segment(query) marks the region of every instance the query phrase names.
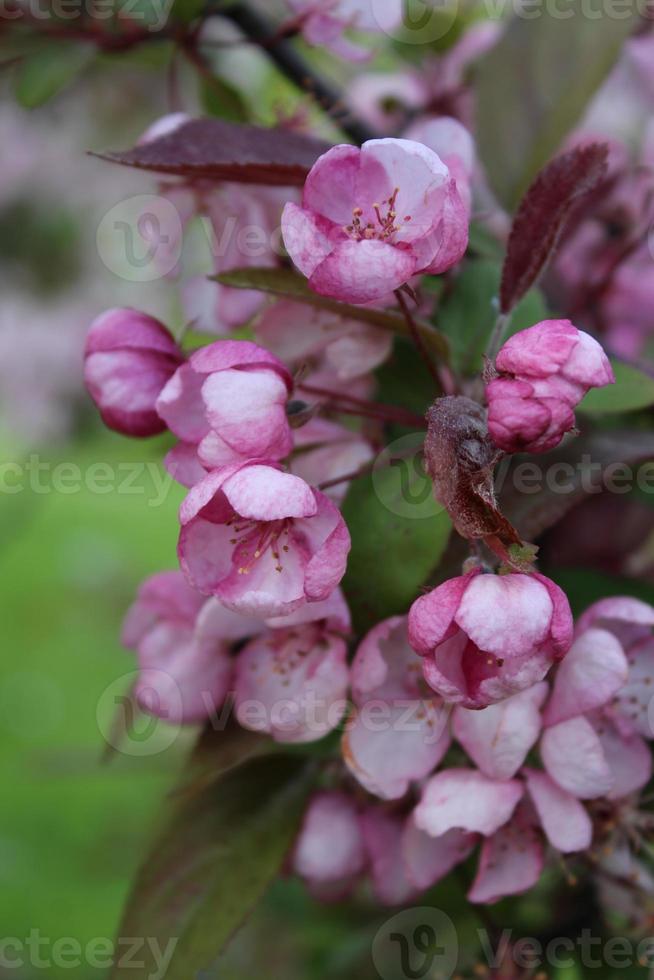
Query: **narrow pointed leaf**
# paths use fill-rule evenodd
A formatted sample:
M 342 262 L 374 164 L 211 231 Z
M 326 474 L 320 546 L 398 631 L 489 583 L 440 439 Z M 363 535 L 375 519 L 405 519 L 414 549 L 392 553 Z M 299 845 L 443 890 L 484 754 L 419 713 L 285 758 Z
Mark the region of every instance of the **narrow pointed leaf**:
M 170 957 L 165 974 L 166 980 L 188 980 L 208 969 L 264 893 L 279 870 L 298 827 L 311 781 L 310 769 L 304 759 L 281 757 L 257 760 L 235 770 L 198 793 L 181 797 L 166 828 L 159 836 L 138 875 L 119 932 L 119 937 L 149 937 L 136 964 L 118 958 L 111 977 L 139 980 L 154 976 L 161 967 L 154 954 L 163 952 Z
M 329 149 L 329 145 L 311 137 L 279 129 L 243 125 L 221 119 L 201 118 L 189 121 L 166 135 L 123 152 L 111 152 L 95 154 L 103 159 L 130 167 L 190 178 L 204 178 L 256 184 L 286 186 L 302 186 L 310 169 L 320 155 Z

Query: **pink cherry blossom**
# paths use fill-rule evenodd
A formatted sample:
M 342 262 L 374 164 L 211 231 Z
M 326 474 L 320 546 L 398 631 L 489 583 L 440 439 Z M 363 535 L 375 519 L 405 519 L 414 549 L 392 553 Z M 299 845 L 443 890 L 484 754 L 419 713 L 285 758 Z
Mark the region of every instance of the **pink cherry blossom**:
M 350 547 L 350 537 L 342 517 L 333 502 L 298 478 L 263 462 L 251 461 L 215 470 L 193 487 L 180 508 L 181 531 L 178 548 L 181 565 L 190 582 L 202 593 L 216 595 L 227 607 L 240 612 L 266 617 L 291 613 L 307 602 L 316 602 L 328 598 L 343 576 Z
M 388 359 L 392 350 L 393 338 L 390 333 L 354 320 L 341 317 L 331 312 L 288 300 L 280 300 L 265 309 L 255 323 L 255 333 L 258 340 L 287 364 L 298 366 L 322 356 L 325 367 L 335 372 L 339 379 L 346 382 L 366 374 L 378 367 Z
M 361 149 L 347 145 L 337 145 L 318 159 L 305 182 L 302 205 L 287 204 L 281 220 L 286 249 L 315 292 L 349 302 L 362 304 L 381 300 L 419 273 L 441 274 L 461 259 L 467 246 L 468 220 L 454 180 L 438 156 L 422 144 L 406 140 L 384 139 L 366 142 Z
M 402 0 L 384 0 L 383 4 L 369 0 L 288 0 L 289 5 L 297 15 L 304 38 L 310 44 L 324 47 L 338 57 L 355 62 L 366 61 L 371 55 L 367 49 L 349 40 L 344 34 L 349 29 L 377 34 L 385 32 L 390 33 L 401 24 L 403 12 Z
M 190 588 L 181 572 L 164 572 L 153 576 L 142 584 L 135 602 L 127 613 L 123 629 L 123 644 L 138 652 L 139 676 L 133 695 L 143 709 L 172 723 L 199 723 L 218 711 L 232 685 L 233 661 L 229 653 L 230 645 L 259 631 L 261 627 L 257 622 L 229 611 L 213 599 L 207 600 Z
M 316 897 L 332 900 L 346 896 L 358 875 L 363 871 L 366 861 L 362 831 L 356 806 L 353 800 L 343 792 L 320 792 L 313 796 L 304 816 L 302 826 L 293 850 L 292 865 L 293 871 L 305 880 Z
M 185 359 L 171 334 L 158 320 L 135 310 L 125 308 L 108 310 L 93 321 L 87 337 L 85 349 L 84 378 L 88 390 L 108 427 L 127 435 L 140 437 L 153 435 L 165 430 L 165 425 L 154 408 L 163 388 Z
M 221 334 L 247 323 L 263 307 L 265 295 L 256 290 L 244 290 L 226 286 L 209 278 L 208 273 L 224 273 L 236 268 L 251 267 L 274 268 L 279 262 L 279 229 L 282 207 L 289 199 L 290 191 L 281 192 L 278 188 L 253 187 L 230 183 L 196 189 L 196 212 L 206 218 L 205 229 L 210 233 L 211 265 L 204 274 L 199 274 L 185 280 L 180 291 L 185 318 L 198 329 L 211 334 Z
M 352 695 L 357 709 L 355 716 L 349 721 L 342 743 L 343 756 L 348 767 L 356 779 L 370 792 L 384 799 L 396 799 L 405 795 L 411 781 L 421 779 L 432 771 L 443 758 L 450 744 L 447 710 L 423 681 L 420 659 L 408 644 L 406 617 L 394 617 L 380 623 L 370 631 L 359 646 L 351 668 Z
M 412 646 L 424 658 L 423 669 L 426 680 L 445 700 L 460 704 L 466 708 L 481 708 L 517 693 L 542 680 L 553 663 L 563 658 L 572 643 L 572 618 L 568 602 L 563 592 L 545 576 L 520 574 L 492 575 L 475 571 L 450 580 L 414 602 L 409 615 L 409 638 Z
M 235 692 L 236 716 L 243 727 L 270 734 L 278 742 L 310 742 L 322 738 L 339 724 L 347 707 L 348 668 L 346 661 L 347 648 L 343 639 L 331 634 L 317 623 L 268 632 L 249 643 L 239 654 L 237 660 Z
M 577 631 L 580 636 L 597 627 L 611 632 L 621 644 L 627 658 L 628 670 L 626 680 L 616 692 L 606 710 L 620 731 L 626 736 L 637 733 L 649 739 L 654 736 L 652 708 L 652 697 L 654 693 L 654 638 L 651 631 L 654 626 L 654 607 L 634 598 L 618 596 L 600 600 L 587 609 L 577 621 Z
M 601 346 L 589 335 L 579 330 L 568 320 L 545 320 L 511 337 L 500 350 L 495 363 L 499 376 L 486 386 L 489 431 L 494 442 L 506 452 L 528 451 L 534 453 L 545 452 L 555 447 L 574 426 L 574 409 L 591 387 L 601 387 L 615 382 L 611 366 Z
M 207 469 L 259 457 L 276 460 L 285 457 L 292 450 L 292 436 L 286 415 L 286 404 L 293 384 L 287 368 L 273 355 L 250 341 L 219 341 L 199 349 L 170 379 L 157 400 L 157 411 L 167 425 L 187 446 L 197 445 L 197 461 Z M 176 455 L 170 462 L 179 464 L 181 476 L 188 457 Z M 190 453 L 187 447 L 182 453 Z

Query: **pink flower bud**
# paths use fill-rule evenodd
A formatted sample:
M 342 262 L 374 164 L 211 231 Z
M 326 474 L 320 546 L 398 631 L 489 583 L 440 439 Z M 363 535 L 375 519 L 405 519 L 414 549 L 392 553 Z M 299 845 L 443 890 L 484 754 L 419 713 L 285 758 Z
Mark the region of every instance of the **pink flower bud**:
M 545 320 L 511 337 L 500 350 L 496 360 L 496 369 L 501 375 L 486 386 L 489 432 L 495 444 L 508 453 L 523 451 L 541 453 L 554 448 L 575 424 L 574 409 L 592 387 L 602 387 L 615 381 L 609 361 L 600 345 L 589 335 L 577 329 L 567 320 Z
M 372 55 L 366 48 L 350 40 L 345 36 L 345 32 L 350 29 L 378 34 L 391 32 L 402 23 L 402 0 L 385 0 L 383 5 L 375 4 L 370 0 L 331 0 L 327 4 L 322 0 L 288 0 L 289 6 L 297 14 L 303 36 L 309 44 L 324 47 L 334 55 L 352 62 L 366 62 Z
M 409 638 L 412 646 L 424 658 L 423 669 L 426 681 L 448 701 L 459 703 L 465 708 L 481 708 L 517 693 L 542 680 L 554 662 L 563 658 L 571 644 L 573 627 L 571 611 L 565 594 L 550 580 L 539 574 L 491 575 L 475 570 L 465 575 L 448 581 L 414 602 L 409 615 Z
M 116 308 L 108 311 L 96 318 L 91 325 L 86 341 L 84 375 L 86 386 L 108 427 L 124 434 L 139 437 L 150 436 L 165 430 L 166 426 L 155 409 L 156 402 L 163 388 L 184 360 L 183 354 L 167 329 L 156 319 L 130 308 Z
M 208 469 L 258 457 L 279 460 L 291 451 L 293 443 L 291 432 L 286 416 L 286 403 L 292 387 L 292 379 L 286 367 L 272 354 L 252 342 L 224 340 L 213 343 L 198 350 L 172 377 L 161 393 L 157 403 L 157 410 L 174 434 L 187 444 L 197 446 L 198 462 Z
M 333 900 L 344 897 L 350 889 L 356 877 L 363 870 L 366 860 L 359 816 L 354 801 L 342 792 L 323 792 L 315 795 L 308 806 L 292 857 L 292 869 L 305 880 L 315 897 Z
M 384 299 L 419 273 L 440 274 L 462 258 L 468 241 L 468 218 L 451 173 L 439 157 L 424 145 L 410 140 L 386 139 L 367 141 L 362 148 L 339 144 L 320 157 L 306 179 L 301 206 L 287 204 L 282 217 L 282 229 L 287 250 L 298 269 L 309 278 L 309 285 L 317 293 L 348 302 L 363 304 Z

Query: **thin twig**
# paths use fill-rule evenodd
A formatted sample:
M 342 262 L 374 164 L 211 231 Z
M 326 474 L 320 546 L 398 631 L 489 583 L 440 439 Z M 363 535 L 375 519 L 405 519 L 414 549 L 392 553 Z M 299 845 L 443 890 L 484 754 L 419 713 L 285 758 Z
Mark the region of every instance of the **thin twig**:
M 425 418 L 402 407 L 364 400 L 347 394 L 300 382 L 298 388 L 307 393 L 326 399 L 334 411 L 345 414 L 358 415 L 420 428 L 426 428 Z
M 319 105 L 329 113 L 340 128 L 358 144 L 378 136 L 362 121 L 354 118 L 343 102 L 343 93 L 331 85 L 315 72 L 301 56 L 289 38 L 279 33 L 268 19 L 252 9 L 245 3 L 236 3 L 220 11 L 220 15 L 234 22 L 248 38 L 263 50 L 283 73 L 301 89 L 311 95 Z
M 488 345 L 486 352 L 486 356 L 489 361 L 493 362 L 499 351 L 503 340 L 510 323 L 510 314 L 499 314 L 495 322 Z
M 408 304 L 403 294 L 401 289 L 396 289 L 395 294 L 407 324 L 411 336 L 416 348 L 423 360 L 435 383 L 438 388 L 444 387 L 438 371 L 427 349 Z

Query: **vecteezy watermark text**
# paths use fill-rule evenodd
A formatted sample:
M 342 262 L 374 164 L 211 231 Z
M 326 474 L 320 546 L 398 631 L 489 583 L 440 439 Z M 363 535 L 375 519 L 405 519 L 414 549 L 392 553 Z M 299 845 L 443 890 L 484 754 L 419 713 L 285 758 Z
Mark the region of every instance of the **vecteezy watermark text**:
M 407 909 L 387 920 L 376 933 L 371 949 L 372 959 L 378 974 L 384 980 L 451 980 L 458 970 L 472 967 L 484 976 L 501 968 L 513 967 L 539 977 L 538 971 L 564 970 L 582 967 L 585 972 L 607 967 L 617 971 L 629 969 L 635 966 L 654 968 L 654 937 L 645 937 L 640 940 L 619 936 L 609 937 L 596 935 L 591 928 L 582 928 L 578 935 L 553 937 L 544 942 L 536 937 L 520 936 L 512 928 L 506 928 L 492 938 L 486 929 L 477 929 L 478 946 L 475 963 L 469 962 L 475 958 L 468 935 L 463 956 L 466 962 L 461 962 L 457 929 L 451 918 L 443 911 L 434 907 L 425 906 Z
M 154 937 L 120 937 L 115 940 L 104 937 L 95 937 L 84 943 L 73 937 L 59 937 L 55 939 L 43 935 L 39 929 L 32 929 L 26 937 L 0 937 L 0 971 L 9 973 L 14 970 L 23 972 L 27 968 L 35 970 L 76 969 L 84 965 L 92 969 L 105 971 L 113 966 L 126 970 L 133 969 L 148 980 L 163 980 L 178 942 L 178 938 L 171 938 L 165 943 Z
M 71 461 L 51 462 L 36 454 L 32 454 L 23 461 L 0 461 L 0 495 L 12 496 L 26 492 L 41 496 L 55 494 L 70 496 L 84 492 L 96 495 L 128 495 L 145 497 L 149 507 L 155 508 L 164 504 L 175 481 L 156 461 L 135 461 L 112 463 L 97 461 L 83 467 Z
M 497 468 L 494 481 L 496 493 L 510 490 L 513 494 L 531 496 L 546 492 L 553 496 L 594 495 L 605 493 L 624 495 L 636 489 L 646 494 L 654 494 L 654 461 L 650 460 L 635 466 L 620 462 L 603 462 L 593 458 L 591 454 L 585 453 L 575 462 L 525 460 L 513 463 L 508 457 Z M 416 520 L 432 517 L 443 509 L 434 499 L 432 482 L 425 469 L 423 454 L 424 432 L 405 436 L 386 447 L 377 457 L 372 475 L 373 486 L 380 502 L 390 511 L 399 516 Z
M 173 0 L 148 0 L 147 5 L 140 0 L 0 0 L 0 20 L 17 21 L 24 19 L 32 21 L 47 21 L 54 20 L 68 22 L 79 20 L 104 22 L 122 20 L 140 24 L 149 31 L 154 32 L 160 31 L 167 22 Z

